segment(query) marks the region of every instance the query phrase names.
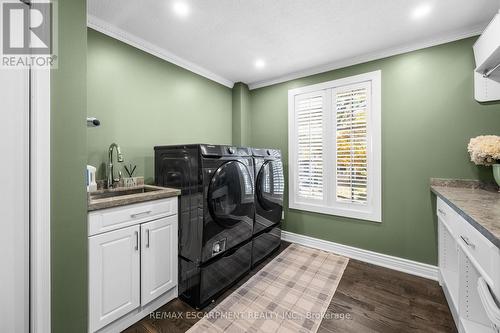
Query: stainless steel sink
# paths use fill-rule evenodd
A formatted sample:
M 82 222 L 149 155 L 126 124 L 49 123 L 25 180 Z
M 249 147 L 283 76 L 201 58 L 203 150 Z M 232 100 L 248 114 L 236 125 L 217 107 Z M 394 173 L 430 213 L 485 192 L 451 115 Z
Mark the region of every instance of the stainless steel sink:
M 163 190 L 160 188 L 145 186 L 136 188 L 115 190 L 106 190 L 93 193 L 90 193 L 90 200 L 96 200 L 110 198 L 132 195 L 147 193 Z

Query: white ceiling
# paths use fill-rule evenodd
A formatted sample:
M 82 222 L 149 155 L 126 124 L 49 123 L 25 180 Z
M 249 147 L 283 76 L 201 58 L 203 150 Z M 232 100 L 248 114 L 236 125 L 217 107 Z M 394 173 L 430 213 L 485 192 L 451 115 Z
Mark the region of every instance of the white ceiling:
M 202 75 L 229 86 L 240 81 L 256 87 L 326 70 L 474 35 L 481 31 L 499 9 L 499 0 L 159 0 L 88 0 L 88 22 L 91 27 Z M 413 9 L 426 3 L 433 8 L 428 16 L 418 20 L 412 18 Z M 187 3 L 191 11 L 186 17 L 180 17 L 173 10 L 174 3 L 180 1 Z M 256 69 L 255 61 L 262 58 L 266 64 L 264 68 Z

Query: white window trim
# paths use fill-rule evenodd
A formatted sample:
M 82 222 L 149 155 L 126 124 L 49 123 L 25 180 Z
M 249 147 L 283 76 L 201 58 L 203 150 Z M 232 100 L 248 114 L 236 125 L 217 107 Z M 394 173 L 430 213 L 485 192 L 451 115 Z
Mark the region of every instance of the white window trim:
M 289 166 L 289 208 L 294 209 L 376 222 L 382 222 L 382 197 L 381 152 L 381 70 L 313 85 L 293 89 L 288 91 L 288 122 Z M 331 110 L 332 97 L 331 90 L 342 86 L 359 84 L 371 82 L 371 107 L 368 119 L 368 162 L 369 166 L 368 173 L 368 190 L 369 196 L 367 205 L 361 209 L 352 204 L 334 204 L 333 193 L 335 178 L 331 163 L 335 158 L 335 142 L 333 136 L 334 131 L 325 131 L 325 142 L 331 142 L 331 145 L 324 146 L 323 156 L 324 160 L 324 182 L 325 189 L 323 202 L 299 201 L 296 195 L 297 157 L 297 145 L 295 117 L 295 97 L 302 94 L 318 92 L 322 90 L 326 91 L 325 109 Z M 325 111 L 323 126 L 335 126 L 335 117 Z

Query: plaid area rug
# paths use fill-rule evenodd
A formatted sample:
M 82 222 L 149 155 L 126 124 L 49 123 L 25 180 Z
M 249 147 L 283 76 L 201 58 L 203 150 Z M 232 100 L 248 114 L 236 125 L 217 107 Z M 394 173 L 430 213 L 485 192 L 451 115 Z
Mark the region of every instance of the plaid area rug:
M 331 301 L 348 262 L 348 258 L 295 244 L 292 244 L 260 271 L 208 313 L 187 332 L 191 333 L 214 332 L 299 332 L 309 333 L 316 332 Z

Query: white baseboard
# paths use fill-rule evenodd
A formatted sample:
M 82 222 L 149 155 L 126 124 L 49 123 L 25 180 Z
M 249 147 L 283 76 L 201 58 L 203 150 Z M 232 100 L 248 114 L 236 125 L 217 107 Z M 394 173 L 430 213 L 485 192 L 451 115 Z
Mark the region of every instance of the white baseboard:
M 433 280 L 438 281 L 438 268 L 435 266 L 406 259 L 392 256 L 371 251 L 332 242 L 319 239 L 290 232 L 282 231 L 282 240 L 299 244 L 335 253 L 354 259 L 391 269 Z

